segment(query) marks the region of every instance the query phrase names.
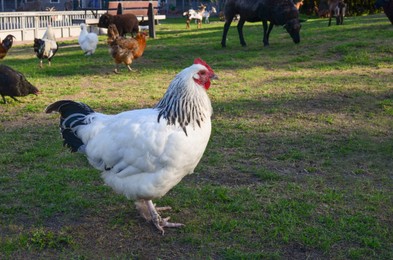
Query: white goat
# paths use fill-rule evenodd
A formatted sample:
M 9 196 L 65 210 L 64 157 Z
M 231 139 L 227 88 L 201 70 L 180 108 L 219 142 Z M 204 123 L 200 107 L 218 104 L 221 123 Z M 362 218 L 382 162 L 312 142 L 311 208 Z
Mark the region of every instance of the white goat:
M 204 19 L 205 17 L 205 23 L 208 23 L 206 24 L 210 23 L 209 18 L 212 13 L 214 14 L 218 13 L 217 12 L 215 7 L 211 7 L 211 10 L 207 11 L 207 10 L 204 11 L 202 15 L 203 17 Z
M 199 10 L 197 11 L 196 11 L 193 9 L 189 9 L 189 11 L 183 13 L 183 17 L 187 17 L 186 24 L 186 28 L 189 29 L 190 27 L 190 21 L 193 19 L 195 19 L 198 25 L 197 24 L 197 28 L 201 28 L 202 26 L 203 13 L 205 12 L 206 8 L 206 6 L 205 5 L 201 5 Z

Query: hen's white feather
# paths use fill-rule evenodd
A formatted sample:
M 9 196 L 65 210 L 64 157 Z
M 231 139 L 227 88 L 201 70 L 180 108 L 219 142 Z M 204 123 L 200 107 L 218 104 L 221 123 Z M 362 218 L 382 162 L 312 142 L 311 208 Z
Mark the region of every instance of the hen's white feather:
M 205 67 L 199 64 L 194 64 L 177 75 L 170 85 L 167 94 L 173 96 L 170 92 L 180 91 L 179 95 L 188 96 L 196 100 L 201 111 L 197 114 L 204 115 L 198 124 L 193 122 L 187 123 L 184 130 L 178 121 L 171 123 L 163 117 L 159 118 L 159 107 L 153 108 L 129 111 L 114 115 L 106 115 L 98 113 L 93 113 L 87 116 L 84 121 L 89 124 L 79 126 L 75 128 L 77 135 L 85 144 L 82 149 L 86 155 L 91 165 L 102 171 L 102 176 L 106 183 L 116 191 L 132 199 L 144 199 L 149 200 L 163 196 L 186 175 L 192 173 L 200 160 L 208 143 L 211 131 L 211 123 L 210 119 L 212 112 L 211 104 L 205 89 L 193 80 L 199 77 L 197 72 Z
M 56 40 L 55 34 L 50 24 L 47 27 L 47 29 L 44 34 L 42 38 L 43 39 L 48 39 L 53 41 L 57 41 Z
M 58 47 L 57 42 L 53 40 L 47 39 L 42 39 L 45 43 L 43 54 L 44 56 L 48 57 L 52 57 L 57 49 Z
M 98 41 L 98 35 L 92 32 L 90 34 L 87 30 L 86 24 L 83 23 L 79 26 L 81 27 L 81 31 L 79 36 L 78 38 L 78 42 L 81 48 L 87 56 L 88 55 L 92 55 L 95 51 L 97 47 Z

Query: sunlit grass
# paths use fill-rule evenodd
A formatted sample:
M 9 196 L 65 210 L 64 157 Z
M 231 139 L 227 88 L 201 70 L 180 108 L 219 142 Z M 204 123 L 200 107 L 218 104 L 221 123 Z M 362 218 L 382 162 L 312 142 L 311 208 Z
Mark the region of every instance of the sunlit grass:
M 191 29 L 186 30 L 184 19 L 166 19 L 157 28 L 157 39 L 149 39 L 144 56 L 131 65 L 135 71 L 130 73 L 123 66 L 119 75 L 113 73 L 114 64 L 108 53 L 105 36 L 101 36 L 97 52 L 91 57 L 85 57 L 75 41 L 64 41 L 50 66 L 40 69 L 29 45 L 14 46 L 2 62 L 22 72 L 42 93 L 38 96 L 22 97 L 20 103 L 7 98 L 8 104 L 0 104 L 0 258 L 96 258 L 99 254 L 102 258 L 227 259 L 346 259 L 393 258 L 391 217 L 393 213 L 392 201 L 393 135 L 393 30 L 385 15 L 347 18 L 344 25 L 327 27 L 327 19 L 309 19 L 303 24 L 300 44 L 295 45 L 282 27 L 274 27 L 268 48 L 263 47 L 260 23 L 246 24 L 244 33 L 248 47 L 240 47 L 235 24 L 229 30 L 227 48 L 222 49 L 220 44 L 223 24 L 215 19 L 200 30 L 191 24 Z M 163 237 L 138 216 L 133 204 L 104 185 L 99 173 L 89 166 L 84 156 L 70 153 L 63 147 L 58 131 L 58 116 L 43 114 L 46 106 L 57 99 L 73 99 L 85 102 L 99 112 L 108 113 L 153 106 L 159 100 L 176 73 L 191 64 L 196 57 L 201 57 L 214 69 L 220 80 L 213 82 L 209 92 L 214 110 L 212 136 L 204 156 L 194 175 L 187 177 L 162 199 L 155 201 L 158 205 L 169 205 L 174 209 L 169 214 L 173 220 L 187 224 L 183 229 L 168 230 Z

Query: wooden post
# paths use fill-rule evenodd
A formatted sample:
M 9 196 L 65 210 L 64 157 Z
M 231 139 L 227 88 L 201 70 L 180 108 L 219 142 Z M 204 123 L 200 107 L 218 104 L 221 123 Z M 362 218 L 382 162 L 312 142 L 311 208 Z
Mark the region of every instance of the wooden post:
M 118 3 L 117 10 L 117 15 L 123 14 L 123 8 L 121 3 Z
M 149 33 L 149 37 L 154 38 L 156 37 L 155 28 L 155 21 L 153 5 L 150 1 L 148 8 L 148 15 Z
M 38 34 L 40 26 L 40 20 L 38 16 L 35 16 L 34 19 L 34 26 L 35 24 L 34 33 L 34 38 L 40 38 L 40 36 Z M 22 16 L 22 31 L 23 33 L 26 23 L 26 17 L 24 16 Z M 22 32 L 22 41 L 24 41 L 25 40 L 25 36 Z

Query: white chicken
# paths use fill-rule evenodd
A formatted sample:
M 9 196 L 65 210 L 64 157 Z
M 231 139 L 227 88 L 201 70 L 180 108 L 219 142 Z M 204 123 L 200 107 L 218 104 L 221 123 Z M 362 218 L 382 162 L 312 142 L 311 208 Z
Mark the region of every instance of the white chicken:
M 51 24 L 48 24 L 47 29 L 44 34 L 42 38 L 43 39 L 48 39 L 53 41 L 57 41 L 56 40 L 55 34 L 51 26 Z
M 92 32 L 90 34 L 87 30 L 87 28 L 86 24 L 82 23 L 81 25 L 80 23 L 81 30 L 80 34 L 78 38 L 78 42 L 82 50 L 84 51 L 85 55 L 93 55 L 97 47 L 98 41 L 98 35 Z
M 169 218 L 161 218 L 158 211 L 167 209 L 171 207 L 156 208 L 152 201 L 163 196 L 173 187 L 181 181 L 184 176 L 191 174 L 203 155 L 211 134 L 211 122 L 212 108 L 207 92 L 212 80 L 217 77 L 211 68 L 202 60 L 197 58 L 193 65 L 180 72 L 172 81 L 163 97 L 155 107 L 124 112 L 116 115 L 106 115 L 95 112 L 85 104 L 68 100 L 57 101 L 46 108 L 46 114 L 55 111 L 61 113 L 60 126 L 65 145 L 69 147 L 72 152 L 83 152 L 92 166 L 101 171 L 103 180 L 118 193 L 123 194 L 128 198 L 134 200 L 138 210 L 145 219 L 153 222 L 157 229 L 164 234 L 164 227 L 180 227 L 184 224 L 169 222 Z

